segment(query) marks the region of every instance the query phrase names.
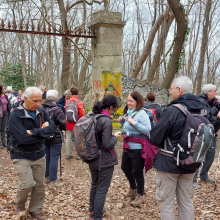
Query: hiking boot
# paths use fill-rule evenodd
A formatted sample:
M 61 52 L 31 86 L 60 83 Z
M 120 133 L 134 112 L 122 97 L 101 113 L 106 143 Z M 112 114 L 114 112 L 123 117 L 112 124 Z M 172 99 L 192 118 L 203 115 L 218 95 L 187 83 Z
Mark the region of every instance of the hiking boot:
M 102 215 L 103 215 L 107 212 L 106 211 L 103 207 Z M 93 216 L 93 211 L 91 211 L 89 217 L 92 218 Z
M 194 184 L 193 182 L 193 188 L 196 189 L 200 189 L 202 187 L 195 182 Z
M 77 160 L 81 160 L 81 159 L 77 154 L 76 159 Z
M 51 181 L 49 185 L 50 190 L 51 189 L 54 188 L 60 188 L 65 184 L 61 183 L 60 184 L 57 180 L 55 181 Z
M 130 203 L 131 206 L 138 206 L 143 203 L 144 203 L 144 196 L 139 194 L 137 194 L 135 200 Z
M 25 209 L 26 211 L 25 206 L 17 206 L 16 204 L 16 214 L 17 214 L 22 211 L 25 211 Z
M 46 217 L 41 213 L 30 213 L 32 217 L 36 218 L 38 220 L 46 220 Z
M 211 183 L 211 184 L 215 183 L 215 180 L 213 179 L 208 178 L 206 179 L 201 179 L 200 177 L 200 182 Z
M 47 177 L 45 177 L 45 183 L 49 183 L 50 181 L 49 180 L 49 176 Z
M 128 193 L 127 194 L 126 193 L 124 197 L 135 197 L 137 192 L 137 189 L 130 189 Z
M 67 155 L 69 156 L 66 156 L 67 161 L 68 160 L 72 158 L 73 156 Z

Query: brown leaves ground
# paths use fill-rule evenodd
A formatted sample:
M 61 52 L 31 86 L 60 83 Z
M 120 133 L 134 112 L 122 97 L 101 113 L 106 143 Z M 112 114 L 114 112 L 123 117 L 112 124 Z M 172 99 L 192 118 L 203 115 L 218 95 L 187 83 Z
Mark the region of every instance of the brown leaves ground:
M 48 183 L 46 187 L 46 197 L 43 211 L 47 218 L 53 220 L 71 219 L 72 220 L 81 220 L 88 219 L 89 212 L 88 211 L 90 184 L 91 180 L 88 165 L 80 160 L 74 160 L 75 157 L 70 160 L 65 160 L 65 143 L 62 150 L 62 169 L 63 175 L 60 181 L 64 182 L 64 187 L 57 190 L 49 189 Z M 122 150 L 122 142 L 119 142 L 116 147 L 119 163 L 115 168 L 114 174 L 112 180 L 106 199 L 105 208 L 107 211 L 103 218 L 106 220 L 143 220 L 160 219 L 159 210 L 157 202 L 155 198 L 155 172 L 153 169 L 148 172 L 145 177 L 145 203 L 139 208 L 130 206 L 130 199 L 125 199 L 124 195 L 127 191 L 129 187 L 128 182 L 123 172 L 120 167 Z M 14 198 L 15 198 L 17 186 L 17 179 L 9 155 L 6 150 L 7 149 L 1 150 L 0 163 L 0 219 L 16 219 Z M 216 191 L 213 190 L 213 186 L 209 184 L 201 184 L 202 188 L 199 190 L 195 190 L 194 200 L 195 220 L 215 220 L 220 219 L 220 197 L 219 188 L 217 187 Z M 216 160 L 210 170 L 210 177 L 215 179 L 215 173 L 217 160 Z M 31 219 L 31 217 L 26 214 L 23 215 L 27 216 L 22 219 Z M 218 173 L 219 183 L 220 185 L 220 170 Z M 177 215 L 177 207 L 174 208 Z

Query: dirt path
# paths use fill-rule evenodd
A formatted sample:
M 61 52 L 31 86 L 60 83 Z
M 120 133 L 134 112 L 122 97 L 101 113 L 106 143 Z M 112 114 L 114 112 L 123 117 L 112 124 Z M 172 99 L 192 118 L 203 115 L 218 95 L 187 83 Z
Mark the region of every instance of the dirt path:
M 69 160 L 65 160 L 65 145 L 63 145 L 62 154 L 62 166 L 63 175 L 61 179 L 65 186 L 58 190 L 50 190 L 47 183 L 46 192 L 46 197 L 43 211 L 47 218 L 53 220 L 71 219 L 72 220 L 83 220 L 88 218 L 89 193 L 91 180 L 88 165 L 78 160 L 73 159 Z M 122 149 L 122 144 L 121 142 L 117 144 L 116 150 L 118 155 L 119 163 L 115 168 L 111 185 L 108 192 L 105 207 L 107 211 L 103 218 L 106 220 L 144 220 L 159 219 L 159 209 L 155 197 L 155 172 L 152 168 L 145 177 L 145 203 L 139 208 L 130 207 L 130 199 L 125 199 L 123 196 L 128 189 L 128 183 L 124 174 L 120 168 Z M 17 186 L 17 179 L 7 151 L 5 149 L 0 151 L 0 219 L 15 219 L 15 206 L 14 202 Z M 219 188 L 215 192 L 212 185 L 202 184 L 202 188 L 199 190 L 195 190 L 194 201 L 195 219 L 214 220 L 220 219 L 220 197 Z M 215 177 L 216 160 L 211 169 L 210 174 L 211 179 Z M 220 185 L 220 170 L 218 174 Z M 24 219 L 31 219 L 30 216 Z

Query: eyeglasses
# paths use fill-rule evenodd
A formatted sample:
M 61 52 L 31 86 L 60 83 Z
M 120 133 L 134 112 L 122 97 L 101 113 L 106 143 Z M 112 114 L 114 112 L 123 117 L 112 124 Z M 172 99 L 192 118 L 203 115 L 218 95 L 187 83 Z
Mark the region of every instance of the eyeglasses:
M 176 87 L 174 88 L 170 88 L 169 91 L 171 91 L 175 89 L 179 89 L 181 87 Z

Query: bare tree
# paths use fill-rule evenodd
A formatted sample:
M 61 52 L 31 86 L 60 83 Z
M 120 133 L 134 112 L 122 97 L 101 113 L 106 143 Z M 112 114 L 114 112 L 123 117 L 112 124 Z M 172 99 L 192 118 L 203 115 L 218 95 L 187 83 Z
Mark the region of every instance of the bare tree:
M 177 61 L 180 55 L 181 50 L 184 42 L 184 33 L 186 28 L 185 17 L 184 13 L 182 9 L 183 6 L 178 2 L 180 1 L 172 0 L 168 0 L 169 5 L 175 17 L 175 18 L 177 25 L 177 33 L 175 37 L 175 43 L 173 51 L 172 56 L 170 67 L 161 85 L 162 88 L 166 88 L 167 89 L 169 88 L 174 77 L 177 72 L 178 68 L 178 61 Z

